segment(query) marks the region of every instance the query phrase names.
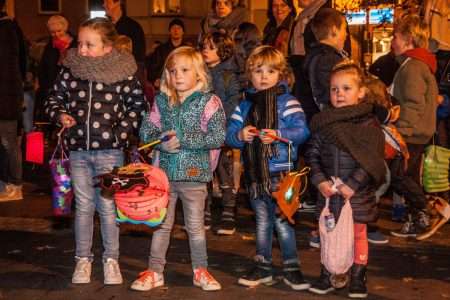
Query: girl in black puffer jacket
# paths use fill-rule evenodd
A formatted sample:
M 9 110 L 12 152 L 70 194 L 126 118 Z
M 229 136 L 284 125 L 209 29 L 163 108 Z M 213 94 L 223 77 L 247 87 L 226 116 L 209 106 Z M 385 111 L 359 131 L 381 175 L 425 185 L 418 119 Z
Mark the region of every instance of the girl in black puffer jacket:
M 45 104 L 46 110 L 52 120 L 59 123 L 68 130 L 65 136 L 70 153 L 71 177 L 75 195 L 76 209 L 75 215 L 76 265 L 71 282 L 77 284 L 89 283 L 93 258 L 92 247 L 95 210 L 99 212 L 104 251 L 103 255 L 104 277 L 104 284 L 121 284 L 123 280 L 118 266 L 119 248 L 119 231 L 116 221 L 116 210 L 114 201 L 104 198 L 94 186 L 93 177 L 111 172 L 114 167 L 122 167 L 124 158 L 122 148 L 126 146 L 133 130 L 138 128 L 141 116 L 144 112 L 146 103 L 141 86 L 134 75 L 137 69 L 136 62 L 131 54 L 114 49 L 117 33 L 112 23 L 103 17 L 88 20 L 81 24 L 78 36 L 78 49 L 69 50 L 63 62 L 63 67 Z
M 360 103 L 365 95 L 365 89 L 363 85 L 363 73 L 355 63 L 344 62 L 335 66 L 331 74 L 330 96 L 332 108 L 325 110 L 313 117 L 310 127 L 313 134 L 305 159 L 311 168 L 311 180 L 320 192 L 318 203 L 318 211 L 322 210 L 325 204 L 325 198 L 330 198 L 330 209 L 337 220 L 344 202 L 349 200 L 353 211 L 355 241 L 354 252 L 354 262 L 351 272 L 351 279 L 349 291 L 349 297 L 367 297 L 367 290 L 365 284 L 365 273 L 368 256 L 367 223 L 375 221 L 377 217 L 377 210 L 375 198 L 376 187 L 383 181 L 385 175 L 384 158 L 384 136 L 376 119 L 372 114 L 373 108 L 372 104 Z M 320 278 L 309 290 L 314 293 L 325 294 L 333 290 L 329 277 L 329 273 L 323 266 Z M 343 183 L 337 186 L 337 192 L 333 189 L 331 180 L 332 176 L 340 178 Z

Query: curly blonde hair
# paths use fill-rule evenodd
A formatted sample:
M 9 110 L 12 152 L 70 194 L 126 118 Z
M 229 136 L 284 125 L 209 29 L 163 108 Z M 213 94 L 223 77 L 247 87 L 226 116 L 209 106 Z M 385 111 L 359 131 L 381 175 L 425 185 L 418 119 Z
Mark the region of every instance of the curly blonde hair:
M 267 65 L 272 68 L 278 70 L 280 73 L 280 80 L 286 80 L 289 86 L 293 85 L 294 79 L 293 74 L 284 56 L 280 51 L 273 47 L 268 45 L 264 45 L 258 47 L 253 50 L 247 60 L 246 65 L 246 71 L 248 78 L 251 78 L 251 73 L 254 69 L 259 67 L 263 65 Z
M 206 65 L 201 54 L 192 47 L 188 46 L 183 46 L 177 48 L 170 53 L 165 62 L 162 75 L 160 88 L 161 92 L 165 93 L 169 98 L 169 102 L 172 106 L 180 104 L 180 100 L 178 96 L 177 92 L 171 82 L 170 75 L 170 70 L 175 64 L 175 59 L 185 59 L 191 63 L 197 76 L 197 85 L 196 87 L 198 91 L 205 92 L 209 90 L 209 83 L 210 81 Z

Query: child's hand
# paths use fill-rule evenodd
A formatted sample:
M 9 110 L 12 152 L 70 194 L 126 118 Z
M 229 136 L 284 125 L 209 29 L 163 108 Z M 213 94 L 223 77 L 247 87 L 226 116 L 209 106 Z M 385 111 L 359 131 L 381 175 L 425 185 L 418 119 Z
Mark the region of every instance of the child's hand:
M 239 130 L 238 136 L 239 140 L 250 143 L 253 142 L 254 139 L 258 134 L 255 127 L 251 125 L 249 125 L 245 127 L 240 131 Z
M 324 181 L 319 184 L 318 188 L 320 192 L 325 198 L 329 198 L 335 194 L 336 192 L 336 190 L 332 188 L 333 184 L 331 181 Z
M 354 190 L 349 187 L 349 186 L 345 184 L 342 184 L 337 187 L 337 188 L 339 192 L 346 201 L 351 199 L 353 196 L 355 192 Z
M 59 122 L 61 123 L 64 128 L 70 128 L 76 125 L 76 122 L 74 118 L 68 114 L 64 113 L 62 113 L 59 118 Z
M 166 141 L 161 143 L 161 150 L 165 152 L 172 153 L 177 153 L 181 150 L 179 150 L 180 146 L 180 142 L 178 138 L 176 137 L 176 133 L 174 130 L 170 130 L 163 133 L 162 134 L 160 137 L 160 139 L 161 139 L 166 136 L 172 136 L 170 139 Z
M 265 144 L 270 144 L 274 142 L 275 140 L 275 138 L 274 137 L 277 136 L 277 131 L 272 129 L 262 129 L 260 134 L 259 137 L 262 143 Z M 274 136 L 272 137 L 269 136 L 269 135 Z

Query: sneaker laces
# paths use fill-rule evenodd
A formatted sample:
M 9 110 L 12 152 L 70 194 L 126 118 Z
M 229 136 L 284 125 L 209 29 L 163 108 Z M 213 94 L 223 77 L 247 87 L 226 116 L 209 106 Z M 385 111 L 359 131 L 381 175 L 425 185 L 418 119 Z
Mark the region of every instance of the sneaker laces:
M 118 261 L 116 261 L 112 259 L 108 259 L 105 263 L 106 272 L 109 273 L 115 274 L 119 274 L 120 272 L 119 266 L 117 262 Z
M 206 268 L 197 268 L 195 271 L 195 276 L 197 281 L 200 281 L 203 275 L 203 279 L 204 277 L 208 283 L 214 282 L 213 283 L 217 282 L 212 275 L 208 272 Z
M 77 262 L 75 270 L 75 272 L 73 273 L 78 274 L 84 273 L 87 274 L 88 272 L 88 267 L 90 263 L 90 261 L 89 260 L 81 259 Z
M 138 277 L 136 281 L 140 282 L 141 283 L 145 283 L 150 278 L 153 283 L 156 282 L 155 276 L 156 274 L 156 272 L 150 270 L 146 270 L 144 271 L 139 273 Z

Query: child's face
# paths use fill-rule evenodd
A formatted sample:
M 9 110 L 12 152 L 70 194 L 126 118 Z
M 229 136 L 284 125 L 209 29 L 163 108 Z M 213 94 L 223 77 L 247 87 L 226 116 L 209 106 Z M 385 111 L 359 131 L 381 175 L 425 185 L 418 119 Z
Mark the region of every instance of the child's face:
M 111 52 L 112 50 L 112 45 L 107 45 L 103 42 L 100 34 L 96 31 L 86 27 L 80 29 L 78 36 L 78 51 L 79 55 L 83 56 L 96 57 L 100 57 Z
M 330 97 L 331 103 L 333 107 L 337 108 L 354 105 L 358 104 L 365 94 L 364 88 L 360 86 L 359 82 L 355 74 L 342 71 L 335 74 L 331 77 L 330 92 Z
M 203 58 L 205 62 L 209 67 L 214 66 L 221 62 L 220 58 L 218 55 L 218 49 L 212 41 L 208 40 L 206 40 L 203 45 L 202 54 Z
M 279 82 L 280 78 L 280 71 L 266 64 L 261 64 L 263 65 L 258 66 L 251 70 L 251 77 L 250 79 L 254 87 L 258 91 L 268 89 L 274 86 Z
M 193 92 L 196 86 L 198 81 L 198 77 L 193 65 L 189 60 L 183 57 L 174 57 L 173 66 L 169 70 L 170 82 L 179 95 L 184 94 L 182 95 L 187 95 Z
M 412 44 L 410 40 L 400 33 L 394 31 L 394 33 L 391 45 L 395 55 L 398 56 L 404 53 L 405 51 L 413 48 Z

